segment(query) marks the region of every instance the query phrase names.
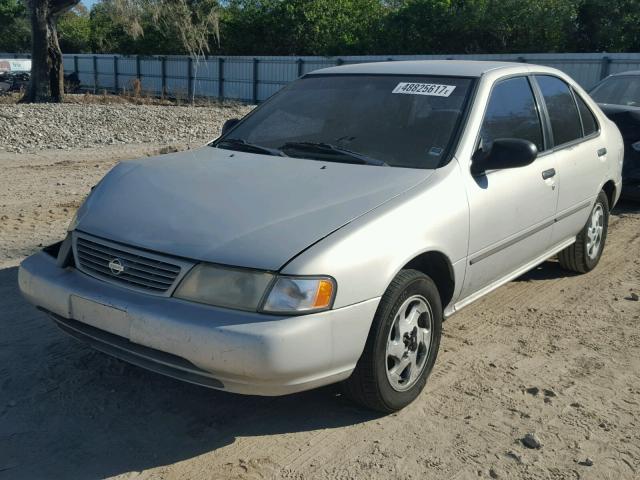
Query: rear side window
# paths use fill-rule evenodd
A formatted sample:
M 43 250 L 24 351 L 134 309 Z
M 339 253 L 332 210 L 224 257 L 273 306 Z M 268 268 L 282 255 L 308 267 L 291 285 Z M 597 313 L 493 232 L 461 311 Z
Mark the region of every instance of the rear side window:
M 544 147 L 541 123 L 532 90 L 528 80 L 524 76 L 500 81 L 493 89 L 488 105 L 481 131 L 483 149 L 488 149 L 494 140 L 501 138 L 516 138 L 528 140 L 535 144 L 539 151 L 543 151 Z
M 586 104 L 582 98 L 574 91 L 574 94 L 578 107 L 582 121 L 583 128 L 585 137 L 590 135 L 596 132 L 598 128 L 594 115 L 590 109 Z
M 578 102 L 578 110 L 580 110 L 580 116 L 582 119 L 582 127 L 584 131 L 584 136 L 587 137 L 593 133 L 598 132 L 598 123 L 595 116 L 591 110 L 584 101 L 577 93 L 573 92 L 576 98 L 576 102 Z
M 535 76 L 539 86 L 545 102 L 550 119 L 554 142 L 556 146 L 578 139 L 582 137 L 582 129 L 578 110 L 572 94 L 567 84 L 558 78 L 550 76 Z

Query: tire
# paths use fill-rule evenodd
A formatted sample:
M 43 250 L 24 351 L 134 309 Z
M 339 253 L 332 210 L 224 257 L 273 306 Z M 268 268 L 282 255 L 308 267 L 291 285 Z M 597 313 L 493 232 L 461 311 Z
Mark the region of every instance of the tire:
M 365 407 L 385 413 L 389 413 L 400 410 L 412 402 L 423 389 L 437 357 L 442 331 L 442 306 L 438 291 L 433 281 L 427 276 L 417 270 L 402 270 L 393 280 L 383 295 L 373 320 L 363 353 L 358 362 L 351 377 L 343 383 L 343 390 L 346 396 Z
M 558 255 L 558 259 L 560 264 L 563 269 L 580 273 L 586 273 L 594 269 L 598 264 L 605 246 L 608 231 L 609 209 L 608 197 L 602 190 L 597 198 L 588 220 L 586 224 L 576 238 L 576 242 L 563 250 Z M 598 223 L 596 217 L 601 218 L 600 229 L 594 222 Z M 594 245 L 593 235 L 600 239 L 595 242 L 597 246 Z

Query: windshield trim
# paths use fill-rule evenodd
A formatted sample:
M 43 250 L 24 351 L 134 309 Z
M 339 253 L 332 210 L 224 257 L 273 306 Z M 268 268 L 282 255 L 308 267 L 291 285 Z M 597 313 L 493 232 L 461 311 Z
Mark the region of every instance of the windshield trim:
M 441 160 L 434 169 L 441 168 L 445 166 L 455 157 L 455 153 L 470 116 L 471 109 L 476 97 L 479 77 L 475 76 L 455 75 L 431 74 L 388 73 L 319 73 L 309 72 L 288 84 L 283 88 L 261 103 L 260 103 L 250 112 L 246 115 L 230 130 L 225 135 L 221 135 L 207 145 L 215 147 L 235 130 L 240 125 L 250 118 L 253 114 L 273 100 L 287 91 L 292 84 L 312 78 L 325 77 L 359 77 L 363 76 L 372 77 L 406 77 L 443 78 L 465 79 L 470 81 L 463 103 L 460 116 L 447 145 Z M 392 168 L 411 168 L 423 170 L 426 168 L 412 167 L 407 167 L 388 165 Z

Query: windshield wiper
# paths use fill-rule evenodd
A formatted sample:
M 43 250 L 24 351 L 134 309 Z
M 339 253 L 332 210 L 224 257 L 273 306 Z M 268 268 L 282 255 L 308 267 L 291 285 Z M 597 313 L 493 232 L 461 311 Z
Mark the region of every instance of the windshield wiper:
M 266 154 L 276 156 L 286 156 L 286 154 L 279 149 L 271 148 L 255 144 L 249 143 L 242 139 L 224 139 L 215 144 L 214 147 L 255 153 Z
M 347 157 L 346 163 L 353 163 L 380 166 L 388 166 L 388 164 L 381 160 L 369 157 L 363 154 L 356 152 L 331 144 L 319 142 L 287 142 L 279 148 L 283 151 L 288 150 L 295 150 L 303 152 L 319 153 L 324 154 L 332 154 L 341 157 Z M 322 159 L 329 161 L 339 161 L 338 159 L 334 160 Z

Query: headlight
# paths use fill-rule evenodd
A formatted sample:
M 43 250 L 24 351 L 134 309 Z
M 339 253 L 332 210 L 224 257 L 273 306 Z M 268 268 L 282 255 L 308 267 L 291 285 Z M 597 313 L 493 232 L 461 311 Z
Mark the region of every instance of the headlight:
M 292 277 L 280 276 L 271 289 L 262 309 L 264 312 L 279 313 L 307 313 L 313 311 L 324 310 L 330 308 L 333 302 L 336 289 L 334 280 L 329 277 L 318 277 L 314 278 L 304 277 Z
M 79 208 L 74 214 L 67 228 L 67 232 L 69 232 L 74 231 L 78 224 L 78 214 Z
M 86 196 L 81 203 L 79 207 L 74 214 L 67 228 L 68 233 L 75 230 L 78 225 L 82 210 L 86 208 L 86 204 L 92 194 L 94 190 L 100 182 L 99 181 L 97 185 L 92 186 L 90 192 Z
M 272 273 L 222 267 L 206 264 L 199 264 L 194 267 L 181 282 L 173 296 L 182 299 L 226 308 L 284 314 L 307 313 L 331 308 L 336 292 L 335 281 L 329 277 L 304 277 L 276 276 Z
M 632 148 L 637 152 L 640 152 L 640 141 L 639 141 L 632 144 Z
M 274 275 L 269 273 L 219 267 L 205 264 L 199 264 L 192 269 L 182 281 L 174 294 L 178 298 L 211 305 L 236 309 L 255 311 L 257 310 L 268 286 L 272 282 Z

